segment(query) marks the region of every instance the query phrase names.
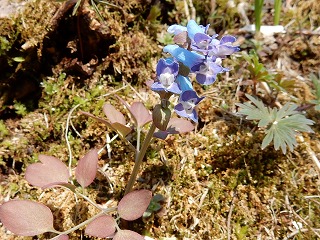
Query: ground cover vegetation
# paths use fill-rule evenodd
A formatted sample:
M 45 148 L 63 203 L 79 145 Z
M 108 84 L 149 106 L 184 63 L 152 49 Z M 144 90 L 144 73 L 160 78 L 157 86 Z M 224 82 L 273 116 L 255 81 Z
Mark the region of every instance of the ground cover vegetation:
M 220 1 L 81 1 L 71 0 L 63 2 L 27 1 L 17 13 L 0 18 L 0 64 L 2 73 L 0 77 L 0 239 L 34 239 L 34 234 L 40 239 L 96 239 L 110 236 L 116 239 L 265 239 L 320 239 L 319 163 L 320 55 L 319 6 L 315 0 L 299 1 Z M 280 31 L 267 28 L 280 24 Z M 33 212 L 39 212 L 35 220 Z

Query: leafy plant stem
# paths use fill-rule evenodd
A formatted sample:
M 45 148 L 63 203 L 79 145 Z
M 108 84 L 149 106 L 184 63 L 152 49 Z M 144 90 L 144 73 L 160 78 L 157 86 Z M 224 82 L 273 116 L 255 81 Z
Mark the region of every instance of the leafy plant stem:
M 145 139 L 143 143 L 140 151 L 137 151 L 137 155 L 134 167 L 132 172 L 128 183 L 125 190 L 125 195 L 131 192 L 133 186 L 136 180 L 138 172 L 139 172 L 140 166 L 145 155 L 146 151 L 150 144 L 154 133 L 156 129 L 156 126 L 152 123 Z

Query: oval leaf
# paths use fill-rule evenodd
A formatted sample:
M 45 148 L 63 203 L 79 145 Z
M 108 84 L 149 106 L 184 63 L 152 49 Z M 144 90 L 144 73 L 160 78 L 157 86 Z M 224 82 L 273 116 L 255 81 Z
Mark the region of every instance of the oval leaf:
M 119 111 L 114 108 L 113 105 L 107 103 L 103 106 L 103 110 L 108 119 L 109 119 L 111 127 L 115 130 L 121 135 L 125 137 L 127 134 L 131 132 L 131 128 L 127 127 L 126 125 L 126 121 L 124 115 Z
M 118 133 L 124 137 L 130 133 L 131 132 L 131 128 L 126 126 L 126 125 L 121 124 L 116 122 L 117 123 L 113 123 L 111 124 L 112 128 L 114 128 Z
M 126 123 L 124 115 L 119 111 L 115 109 L 113 105 L 107 103 L 103 105 L 103 110 L 105 114 L 111 123 L 119 123 L 123 125 L 126 125 Z
M 89 224 L 88 225 L 85 230 L 85 234 L 96 237 L 102 238 L 106 238 L 111 236 L 115 233 L 116 227 L 116 223 L 113 217 L 106 215 L 104 215 L 99 217 L 94 220 Z
M 48 186 L 55 183 L 59 182 L 60 183 L 67 183 L 69 178 L 69 174 L 68 169 L 64 163 L 58 159 L 52 156 L 43 155 L 39 155 L 38 159 L 42 162 L 40 163 L 34 163 L 28 166 L 25 173 L 25 177 L 27 181 L 31 184 L 35 186 L 41 187 Z
M 164 140 L 170 134 L 179 134 L 189 132 L 193 130 L 194 129 L 194 125 L 189 121 L 185 119 L 181 118 L 171 118 L 168 124 L 166 131 L 156 131 L 158 132 L 154 133 L 154 137 L 156 137 Z
M 113 240 L 144 240 L 144 237 L 137 233 L 133 231 L 129 230 L 119 230 L 114 237 Z
M 53 216 L 51 210 L 46 206 L 42 204 L 28 200 L 12 200 L 5 203 L 0 206 L 0 219 L 4 226 L 9 230 L 15 234 L 23 236 L 33 236 L 47 232 L 53 230 Z
M 126 220 L 131 221 L 135 220 L 142 216 L 143 214 L 146 210 L 152 198 L 152 192 L 148 190 L 138 190 L 129 193 L 123 197 L 120 201 L 118 205 L 118 213 L 120 217 Z
M 181 118 L 171 118 L 169 122 L 168 127 L 166 131 L 170 134 L 179 134 L 189 132 L 193 130 L 194 129 L 194 125 L 189 121 L 185 119 Z
M 139 102 L 134 102 L 130 107 L 129 109 L 128 109 L 134 118 L 135 121 L 138 128 L 142 127 L 147 123 L 151 121 L 152 121 L 152 116 L 143 103 Z
M 85 156 L 80 159 L 76 168 L 75 173 L 76 179 L 78 182 L 83 188 L 86 187 L 92 183 L 96 176 L 97 171 L 98 155 L 98 151 L 95 149 L 91 149 Z

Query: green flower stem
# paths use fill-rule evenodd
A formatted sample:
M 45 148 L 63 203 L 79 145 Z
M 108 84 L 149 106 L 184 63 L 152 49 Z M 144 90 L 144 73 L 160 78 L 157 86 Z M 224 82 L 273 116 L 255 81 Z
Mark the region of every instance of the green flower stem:
M 128 183 L 125 190 L 125 195 L 129 193 L 132 189 L 137 177 L 143 159 L 150 144 L 152 140 L 153 135 L 156 129 L 156 127 L 153 122 L 150 127 L 149 131 L 143 143 L 140 151 L 138 152 L 137 153 L 136 161 Z
M 281 0 L 275 0 L 274 3 L 274 25 L 279 25 L 280 19 L 281 6 L 282 2 Z

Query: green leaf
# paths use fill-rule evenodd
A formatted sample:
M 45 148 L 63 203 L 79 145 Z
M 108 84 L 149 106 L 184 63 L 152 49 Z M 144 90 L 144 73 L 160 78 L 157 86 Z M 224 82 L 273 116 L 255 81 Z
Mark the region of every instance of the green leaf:
M 269 145 L 273 141 L 274 146 L 275 150 L 281 149 L 284 154 L 286 153 L 288 147 L 290 151 L 293 151 L 293 148 L 297 145 L 296 136 L 299 132 L 313 132 L 309 125 L 313 125 L 314 123 L 312 120 L 308 119 L 303 115 L 300 112 L 296 111 L 298 105 L 287 103 L 280 109 L 267 107 L 264 105 L 262 101 L 256 99 L 246 93 L 246 97 L 252 102 L 246 102 L 242 104 L 235 104 L 241 108 L 238 113 L 246 116 L 246 119 L 251 120 L 258 120 L 258 127 L 264 127 L 266 135 L 262 142 L 261 147 L 263 149 Z
M 16 62 L 22 62 L 26 60 L 22 57 L 15 57 L 11 59 Z

